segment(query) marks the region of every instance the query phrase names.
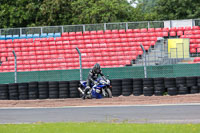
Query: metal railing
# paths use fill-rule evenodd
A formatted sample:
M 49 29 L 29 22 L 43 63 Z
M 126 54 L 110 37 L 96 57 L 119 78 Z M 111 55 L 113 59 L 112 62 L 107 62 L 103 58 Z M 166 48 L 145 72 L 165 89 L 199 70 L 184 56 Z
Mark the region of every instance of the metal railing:
M 91 31 L 104 30 L 123 29 L 132 29 L 151 28 L 163 28 L 164 26 L 164 21 L 144 21 L 140 22 L 129 22 L 111 23 L 106 23 L 94 24 L 76 25 L 72 25 L 54 26 L 34 27 L 13 28 L 1 29 L 0 30 L 0 35 L 14 35 L 31 34 L 36 34 L 49 33 L 53 33 L 74 32 L 78 32 Z
M 180 47 L 183 49 L 171 48 L 170 47 L 170 52 L 168 52 L 168 43 L 166 39 L 164 39 L 162 40 L 157 42 L 155 46 L 154 44 L 154 47 L 150 47 L 146 55 L 146 60 L 145 62 L 145 57 L 144 53 L 140 58 L 136 60 L 135 64 L 132 65 L 137 66 L 143 66 L 146 62 L 147 66 L 162 65 L 167 65 L 184 63 L 184 61 L 189 61 L 191 60 L 190 56 L 192 56 L 188 53 L 185 53 L 184 48 L 184 44 L 182 43 L 178 43 L 175 45 L 181 45 Z

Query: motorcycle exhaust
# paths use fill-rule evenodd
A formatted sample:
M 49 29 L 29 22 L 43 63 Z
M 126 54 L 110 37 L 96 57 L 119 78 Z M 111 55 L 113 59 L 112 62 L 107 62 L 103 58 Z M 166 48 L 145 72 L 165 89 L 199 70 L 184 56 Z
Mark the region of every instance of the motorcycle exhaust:
M 79 86 L 78 88 L 79 92 L 83 94 L 84 94 L 84 92 Z

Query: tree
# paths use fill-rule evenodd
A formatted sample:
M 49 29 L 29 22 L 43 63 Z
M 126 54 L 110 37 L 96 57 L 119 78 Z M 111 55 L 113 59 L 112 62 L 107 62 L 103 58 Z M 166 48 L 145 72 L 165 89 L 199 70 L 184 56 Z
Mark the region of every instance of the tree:
M 157 14 L 159 19 L 163 20 L 180 19 L 186 19 L 199 18 L 200 16 L 200 4 L 198 0 L 159 0 L 155 9 L 155 11 Z
M 91 24 L 97 23 L 116 22 L 120 22 L 131 21 L 134 17 L 133 17 L 136 11 L 127 1 L 128 0 L 77 0 L 72 2 L 72 20 L 73 24 L 88 24 L 93 23 Z M 136 17 L 134 18 L 138 17 L 139 16 L 134 16 Z

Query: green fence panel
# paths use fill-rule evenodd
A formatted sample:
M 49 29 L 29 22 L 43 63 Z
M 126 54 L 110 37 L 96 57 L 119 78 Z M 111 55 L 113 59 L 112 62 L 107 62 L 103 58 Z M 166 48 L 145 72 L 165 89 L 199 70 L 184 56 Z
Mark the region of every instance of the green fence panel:
M 39 81 L 60 81 L 79 80 L 80 78 L 80 71 L 79 69 L 75 69 L 73 70 L 62 70 L 46 71 L 42 71 L 22 72 L 18 72 L 17 75 L 18 83 L 22 82 Z M 148 78 L 161 77 L 171 77 L 192 76 L 200 76 L 200 64 L 176 64 L 174 65 L 169 65 L 151 66 L 147 66 L 147 76 Z M 144 67 L 142 66 L 131 66 L 129 67 L 108 68 L 103 68 L 102 70 L 105 76 L 108 75 L 110 79 L 134 78 L 144 78 Z M 5 73 L 0 73 L 0 83 L 14 83 L 14 72 L 6 72 L 8 73 L 3 72 Z M 90 69 L 83 69 L 83 80 L 86 80 Z

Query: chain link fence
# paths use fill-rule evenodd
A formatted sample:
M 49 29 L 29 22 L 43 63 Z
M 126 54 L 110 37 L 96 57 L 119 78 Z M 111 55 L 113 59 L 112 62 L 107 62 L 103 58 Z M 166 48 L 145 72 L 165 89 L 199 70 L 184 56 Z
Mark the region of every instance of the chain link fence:
M 79 69 L 75 69 L 73 70 L 64 70 L 44 71 L 38 71 L 22 72 L 18 72 L 17 75 L 18 83 L 22 82 L 39 81 L 65 81 L 76 80 L 80 80 L 80 73 Z M 172 77 L 193 76 L 200 76 L 200 64 L 173 64 L 169 65 L 148 66 L 147 67 L 147 78 L 162 77 Z M 105 75 L 109 75 L 109 78 L 112 79 L 134 78 L 144 78 L 144 67 L 142 66 L 129 66 L 129 67 L 109 68 L 102 68 L 102 70 Z M 15 79 L 14 72 L 4 72 L 0 73 L 0 83 L 14 83 Z M 89 72 L 89 69 L 83 69 L 83 80 L 86 80 Z

